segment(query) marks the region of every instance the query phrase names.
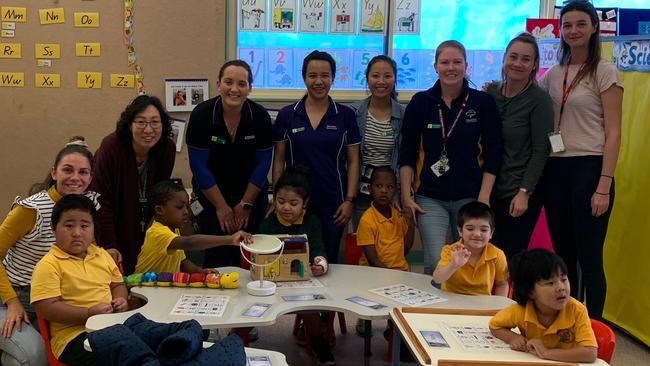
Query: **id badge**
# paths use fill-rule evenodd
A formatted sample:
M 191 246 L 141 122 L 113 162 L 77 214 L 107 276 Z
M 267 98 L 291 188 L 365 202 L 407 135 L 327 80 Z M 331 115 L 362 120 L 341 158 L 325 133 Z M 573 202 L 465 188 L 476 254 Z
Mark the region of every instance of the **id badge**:
M 190 204 L 190 209 L 192 212 L 194 217 L 198 216 L 204 209 L 197 198 L 196 200 L 196 198 L 192 200 Z
M 549 133 L 549 139 L 551 146 L 552 152 L 555 153 L 561 152 L 565 151 L 565 147 L 560 131 L 557 131 Z
M 444 174 L 450 170 L 449 162 L 445 164 L 440 161 L 442 160 L 439 160 L 430 167 L 434 174 L 438 177 L 442 176 Z

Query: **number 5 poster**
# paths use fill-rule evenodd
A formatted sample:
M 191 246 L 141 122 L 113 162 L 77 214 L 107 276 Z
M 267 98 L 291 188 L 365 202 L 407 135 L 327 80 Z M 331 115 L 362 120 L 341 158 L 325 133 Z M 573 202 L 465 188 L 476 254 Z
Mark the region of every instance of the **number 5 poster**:
M 293 50 L 289 48 L 267 48 L 268 56 L 267 58 L 268 62 L 268 73 L 266 77 L 267 82 L 265 86 L 276 88 L 285 88 L 293 86 L 294 80 L 293 69 Z

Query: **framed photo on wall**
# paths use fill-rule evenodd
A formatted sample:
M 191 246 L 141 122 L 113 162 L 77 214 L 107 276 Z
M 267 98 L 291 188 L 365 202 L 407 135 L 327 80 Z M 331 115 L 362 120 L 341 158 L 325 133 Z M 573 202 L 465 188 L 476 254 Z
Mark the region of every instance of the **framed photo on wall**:
M 183 112 L 192 111 L 194 107 L 203 101 L 209 99 L 209 86 L 208 79 L 182 79 L 165 79 L 166 108 L 170 112 Z

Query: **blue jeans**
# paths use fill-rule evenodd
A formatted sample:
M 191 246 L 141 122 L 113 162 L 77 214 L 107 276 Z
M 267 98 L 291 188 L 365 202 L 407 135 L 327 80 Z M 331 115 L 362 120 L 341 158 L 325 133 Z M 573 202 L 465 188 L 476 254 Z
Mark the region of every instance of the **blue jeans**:
M 0 336 L 1 364 L 5 366 L 9 365 L 38 366 L 47 366 L 48 364 L 44 348 L 44 343 L 36 327 L 37 323 L 35 313 L 29 304 L 30 292 L 29 286 L 24 287 L 13 287 L 17 294 L 18 298 L 28 314 L 33 326 L 23 323 L 20 332 L 15 327 L 10 338 Z M 5 306 L 0 306 L 0 324 L 3 324 L 7 309 Z
M 451 226 L 451 232 L 453 241 L 457 241 L 460 237 L 457 228 L 457 215 L 459 208 L 475 199 L 472 198 L 462 199 L 454 201 L 443 201 L 415 194 L 415 201 L 426 213 L 418 215 L 418 226 L 423 246 L 424 274 L 431 275 L 440 259 L 440 253 L 442 248 L 446 242 L 446 235 L 447 231 Z

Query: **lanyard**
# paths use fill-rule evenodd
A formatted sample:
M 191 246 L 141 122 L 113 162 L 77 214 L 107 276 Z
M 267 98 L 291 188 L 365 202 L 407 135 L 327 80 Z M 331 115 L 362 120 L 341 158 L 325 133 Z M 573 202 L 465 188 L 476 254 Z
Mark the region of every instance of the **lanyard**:
M 438 112 L 441 126 L 441 130 L 443 142 L 443 151 L 446 151 L 446 145 L 460 117 L 466 106 L 469 96 L 469 91 L 465 97 L 461 106 L 450 128 L 448 133 L 446 133 L 445 124 L 442 111 L 442 107 L 438 104 Z
M 556 129 L 558 131 L 560 130 L 564 109 L 566 103 L 569 95 L 576 85 L 581 78 L 583 73 L 585 69 L 586 63 L 583 63 L 576 74 L 571 83 L 567 89 L 567 81 L 569 68 L 570 64 L 570 59 L 566 66 L 563 79 L 563 92 L 562 97 L 559 114 L 558 125 Z

